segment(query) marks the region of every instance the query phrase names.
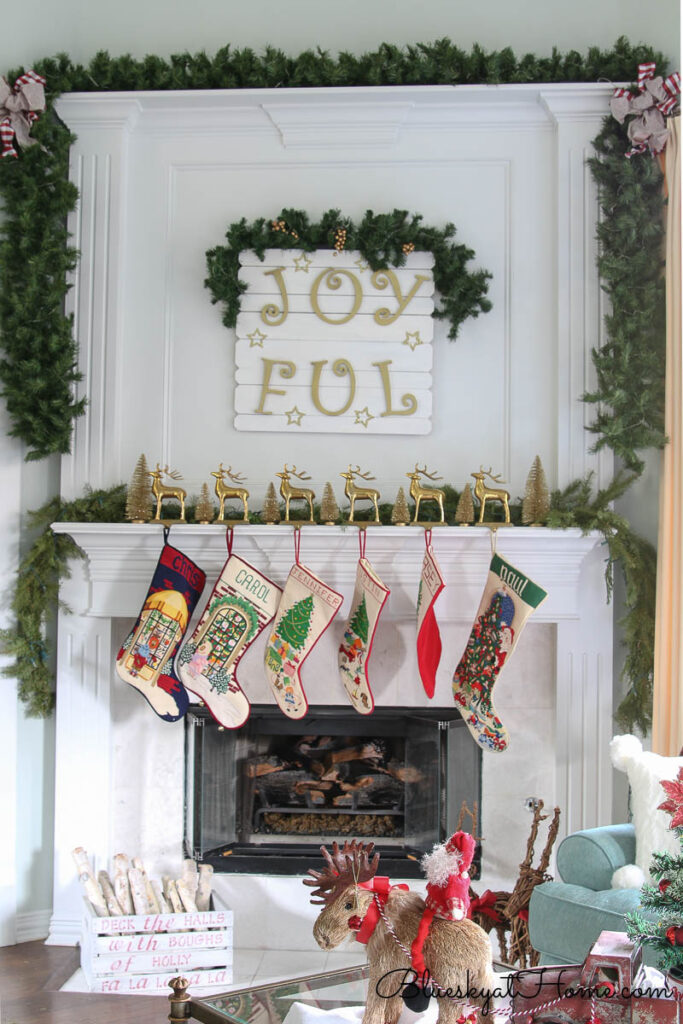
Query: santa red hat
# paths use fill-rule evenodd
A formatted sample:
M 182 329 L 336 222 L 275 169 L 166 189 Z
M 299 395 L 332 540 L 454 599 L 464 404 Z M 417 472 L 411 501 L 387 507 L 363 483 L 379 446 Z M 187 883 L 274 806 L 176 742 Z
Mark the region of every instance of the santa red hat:
M 460 831 L 453 834 L 445 843 L 435 845 L 431 853 L 424 856 L 421 863 L 428 879 L 426 903 L 427 907 L 433 910 L 435 916 L 449 920 L 460 920 L 467 917 L 470 905 L 469 894 L 470 877 L 468 871 L 475 852 L 475 841 L 469 833 Z

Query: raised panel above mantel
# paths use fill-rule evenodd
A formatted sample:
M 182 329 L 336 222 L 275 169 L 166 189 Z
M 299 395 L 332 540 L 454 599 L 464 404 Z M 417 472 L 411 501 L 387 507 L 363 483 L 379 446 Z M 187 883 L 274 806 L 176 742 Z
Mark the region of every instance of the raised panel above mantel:
M 188 493 L 195 493 L 220 461 L 238 464 L 258 505 L 272 476 L 287 460 L 303 464 L 320 486 L 351 459 L 374 473 L 387 500 L 392 500 L 411 463 L 426 460 L 459 489 L 479 463 L 492 464 L 514 494 L 521 494 L 532 458 L 540 453 L 551 486 L 562 486 L 591 469 L 601 485 L 612 476 L 609 453 L 591 454 L 586 427 L 595 413 L 580 397 L 595 384 L 590 350 L 602 340 L 602 299 L 595 266 L 596 194 L 585 163 L 614 86 L 594 84 L 259 90 L 69 94 L 59 97 L 58 112 L 76 135 L 70 169 L 82 197 L 69 226 L 82 256 L 68 300 L 74 315 L 88 409 L 76 425 L 73 452 L 63 460 L 62 487 L 66 496 L 79 495 L 84 485 L 104 486 L 129 478 L 140 451 L 181 471 Z M 276 216 L 283 207 L 306 209 L 314 219 L 331 206 L 358 220 L 368 208 L 380 212 L 397 208 L 423 214 L 426 224 L 456 224 L 458 239 L 476 252 L 472 267 L 489 269 L 492 312 L 464 322 L 457 342 L 448 342 L 445 322 L 435 322 L 432 432 L 402 445 L 378 435 L 354 438 L 353 446 L 324 434 L 301 437 L 294 422 L 269 440 L 267 458 L 257 431 L 247 437 L 234 427 L 235 340 L 204 287 L 206 250 L 222 243 L 227 226 L 239 219 Z

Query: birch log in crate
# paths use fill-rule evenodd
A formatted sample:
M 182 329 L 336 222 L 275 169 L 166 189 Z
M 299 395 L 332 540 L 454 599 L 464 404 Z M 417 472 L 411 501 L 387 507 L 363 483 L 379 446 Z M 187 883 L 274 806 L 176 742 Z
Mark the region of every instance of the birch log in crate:
M 118 854 L 112 859 L 113 879 L 106 870 L 100 870 L 96 876 L 85 850 L 79 847 L 72 852 L 83 890 L 85 910 L 81 935 L 81 965 L 91 991 L 126 994 L 167 994 L 170 979 L 182 973 L 194 988 L 221 989 L 232 983 L 232 912 L 220 904 L 211 891 L 213 869 L 208 865 L 197 866 L 193 860 L 185 860 L 177 879 L 165 875 L 161 883 L 149 877 L 142 860 Z
M 237 320 L 235 420 L 236 430 L 343 433 L 427 434 L 431 431 L 434 256 L 426 251 L 408 254 L 404 267 L 372 271 L 359 252 L 304 251 L 268 249 L 262 262 L 253 251 L 240 252 L 239 281 L 246 286 Z

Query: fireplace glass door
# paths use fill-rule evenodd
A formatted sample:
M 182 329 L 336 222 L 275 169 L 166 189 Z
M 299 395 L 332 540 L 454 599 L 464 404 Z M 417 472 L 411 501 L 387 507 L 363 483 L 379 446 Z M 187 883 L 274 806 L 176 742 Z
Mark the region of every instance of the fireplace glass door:
M 408 877 L 418 874 L 421 855 L 456 829 L 462 808 L 480 807 L 480 752 L 456 710 L 377 709 L 367 717 L 337 706 L 311 709 L 304 720 L 292 721 L 270 706 L 255 707 L 241 730 L 222 730 L 204 708 L 193 707 L 187 715 L 185 844 L 187 854 L 220 870 L 296 874 L 306 870 L 321 844 L 354 839 L 372 840 L 382 854 L 383 870 Z

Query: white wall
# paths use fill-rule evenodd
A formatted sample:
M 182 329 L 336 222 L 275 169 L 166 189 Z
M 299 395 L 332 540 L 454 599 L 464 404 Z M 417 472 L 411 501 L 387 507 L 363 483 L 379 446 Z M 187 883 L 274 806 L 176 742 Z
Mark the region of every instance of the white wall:
M 193 5 L 170 4 L 161 0 L 120 0 L 115 5 L 94 4 L 85 0 L 28 0 L 10 5 L 4 14 L 0 48 L 0 74 L 63 50 L 75 59 L 86 62 L 101 48 L 115 54 L 129 52 L 137 56 L 206 49 L 211 54 L 223 43 L 260 48 L 270 43 L 293 53 L 320 45 L 334 52 L 346 48 L 356 53 L 373 48 L 383 41 L 403 44 L 449 36 L 466 50 L 476 41 L 489 49 L 510 46 L 517 52 L 549 53 L 552 46 L 584 52 L 590 44 L 608 48 L 622 33 L 634 42 L 644 40 L 667 53 L 675 64 L 679 49 L 679 10 L 676 0 L 659 0 L 653 5 L 640 0 L 576 0 L 571 6 L 557 0 L 490 0 L 485 4 L 464 3 L 460 0 L 400 0 L 371 4 L 363 0 L 334 4 L 320 0 L 256 0 L 249 5 L 232 0 L 198 0 Z M 16 900 L 20 913 L 37 915 L 48 909 L 52 858 L 49 843 L 52 815 L 52 722 L 26 722 L 13 697 L 10 682 L 1 681 L 3 714 L 0 723 L 0 746 L 8 811 L 2 817 L 6 840 L 3 848 L 11 850 L 15 807 L 22 808 L 16 824 L 16 866 L 1 877 L 17 877 Z M 8 580 L 17 557 L 17 528 L 21 510 L 37 506 L 56 489 L 54 468 L 23 464 L 20 445 L 8 439 L 2 441 L 2 479 L 12 479 L 11 500 L 3 487 L 3 500 L 7 512 L 0 556 Z M 645 533 L 656 518 L 656 490 L 646 490 L 642 500 L 624 502 Z M 0 941 L 12 941 L 12 923 L 0 933 Z M 0 914 L 11 913 L 9 905 L 2 904 Z M 15 788 L 13 774 L 21 780 Z M 12 793 L 19 799 L 12 807 Z

